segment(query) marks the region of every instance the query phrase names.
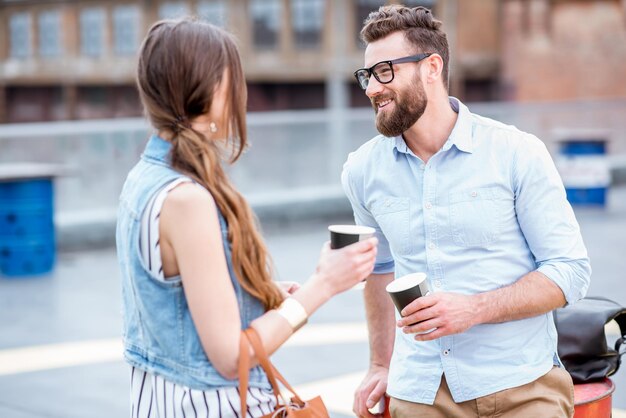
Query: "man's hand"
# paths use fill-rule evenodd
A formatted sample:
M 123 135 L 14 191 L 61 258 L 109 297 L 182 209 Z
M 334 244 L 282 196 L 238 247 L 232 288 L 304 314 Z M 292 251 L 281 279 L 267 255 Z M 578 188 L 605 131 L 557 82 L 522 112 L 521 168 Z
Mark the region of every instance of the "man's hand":
M 401 328 L 404 333 L 413 334 L 427 331 L 436 328 L 435 330 L 427 334 L 421 334 L 415 335 L 415 339 L 419 341 L 433 340 L 448 335 L 461 333 L 479 323 L 475 298 L 457 293 L 441 292 L 418 298 L 405 307 L 402 312 L 403 318 L 397 322 L 397 326 Z
M 367 374 L 355 392 L 354 398 L 353 411 L 358 418 L 369 418 L 382 417 L 382 414 L 373 414 L 368 410 L 373 407 L 381 400 L 387 389 L 388 369 L 382 366 L 375 365 L 371 365 Z

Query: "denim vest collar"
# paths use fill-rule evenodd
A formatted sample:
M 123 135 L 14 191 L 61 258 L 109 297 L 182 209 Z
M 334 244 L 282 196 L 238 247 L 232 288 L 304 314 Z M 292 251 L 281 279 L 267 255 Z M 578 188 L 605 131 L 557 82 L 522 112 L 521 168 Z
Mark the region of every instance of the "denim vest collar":
M 170 165 L 171 162 L 170 153 L 172 146 L 170 142 L 162 138 L 155 134 L 153 134 L 150 138 L 142 155 L 142 158 L 150 161 Z

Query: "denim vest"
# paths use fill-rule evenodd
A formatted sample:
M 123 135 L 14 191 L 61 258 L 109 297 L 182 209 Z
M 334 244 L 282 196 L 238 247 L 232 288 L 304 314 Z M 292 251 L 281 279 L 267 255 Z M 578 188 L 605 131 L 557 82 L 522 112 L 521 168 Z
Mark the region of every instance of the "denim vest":
M 238 386 L 238 380 L 229 380 L 220 375 L 206 356 L 193 323 L 184 293 L 180 276 L 170 278 L 165 282 L 158 280 L 149 273 L 141 258 L 139 246 L 142 214 L 151 198 L 165 185 L 183 176 L 169 166 L 170 143 L 156 136 L 152 135 L 140 160 L 128 175 L 121 194 L 117 221 L 116 242 L 122 280 L 125 358 L 132 366 L 159 375 L 172 382 L 200 390 L 207 390 L 219 387 Z M 228 226 L 218 208 L 224 251 L 239 307 L 242 329 L 247 328 L 252 321 L 264 313 L 264 308 L 260 301 L 252 296 L 241 287 L 234 273 L 232 263 L 231 246 L 227 238 Z M 250 385 L 267 389 L 271 387 L 262 369 L 256 367 L 250 371 Z

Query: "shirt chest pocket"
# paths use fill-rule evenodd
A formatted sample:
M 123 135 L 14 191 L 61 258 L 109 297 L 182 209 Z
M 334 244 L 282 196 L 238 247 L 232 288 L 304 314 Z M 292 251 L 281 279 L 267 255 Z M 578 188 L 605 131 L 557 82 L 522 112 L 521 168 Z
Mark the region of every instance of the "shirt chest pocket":
M 410 237 L 410 199 L 398 197 L 384 197 L 373 202 L 370 206 L 371 212 L 390 245 L 392 252 L 401 255 L 406 255 L 411 252 Z
M 463 247 L 485 246 L 496 241 L 499 237 L 502 229 L 504 206 L 507 199 L 496 188 L 475 188 L 457 192 L 449 192 L 449 206 L 450 226 L 453 239 L 455 243 Z

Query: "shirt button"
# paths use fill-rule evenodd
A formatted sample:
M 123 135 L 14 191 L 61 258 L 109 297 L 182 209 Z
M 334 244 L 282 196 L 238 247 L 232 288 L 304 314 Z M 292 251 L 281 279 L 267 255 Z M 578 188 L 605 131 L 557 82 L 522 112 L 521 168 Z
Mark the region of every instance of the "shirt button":
M 431 244 L 430 242 L 428 246 L 430 249 L 434 249 L 436 246 L 435 244 L 431 242 Z
M 425 169 L 425 165 L 424 164 L 420 164 L 420 169 L 423 170 Z
M 450 352 L 451 351 L 447 349 L 443 351 L 443 355 L 446 356 L 448 356 Z
M 427 203 L 426 203 L 425 207 L 426 209 L 430 209 L 432 208 L 432 204 L 429 202 Z
M 471 194 L 472 197 L 476 197 L 477 196 L 477 192 L 476 191 L 472 191 Z

